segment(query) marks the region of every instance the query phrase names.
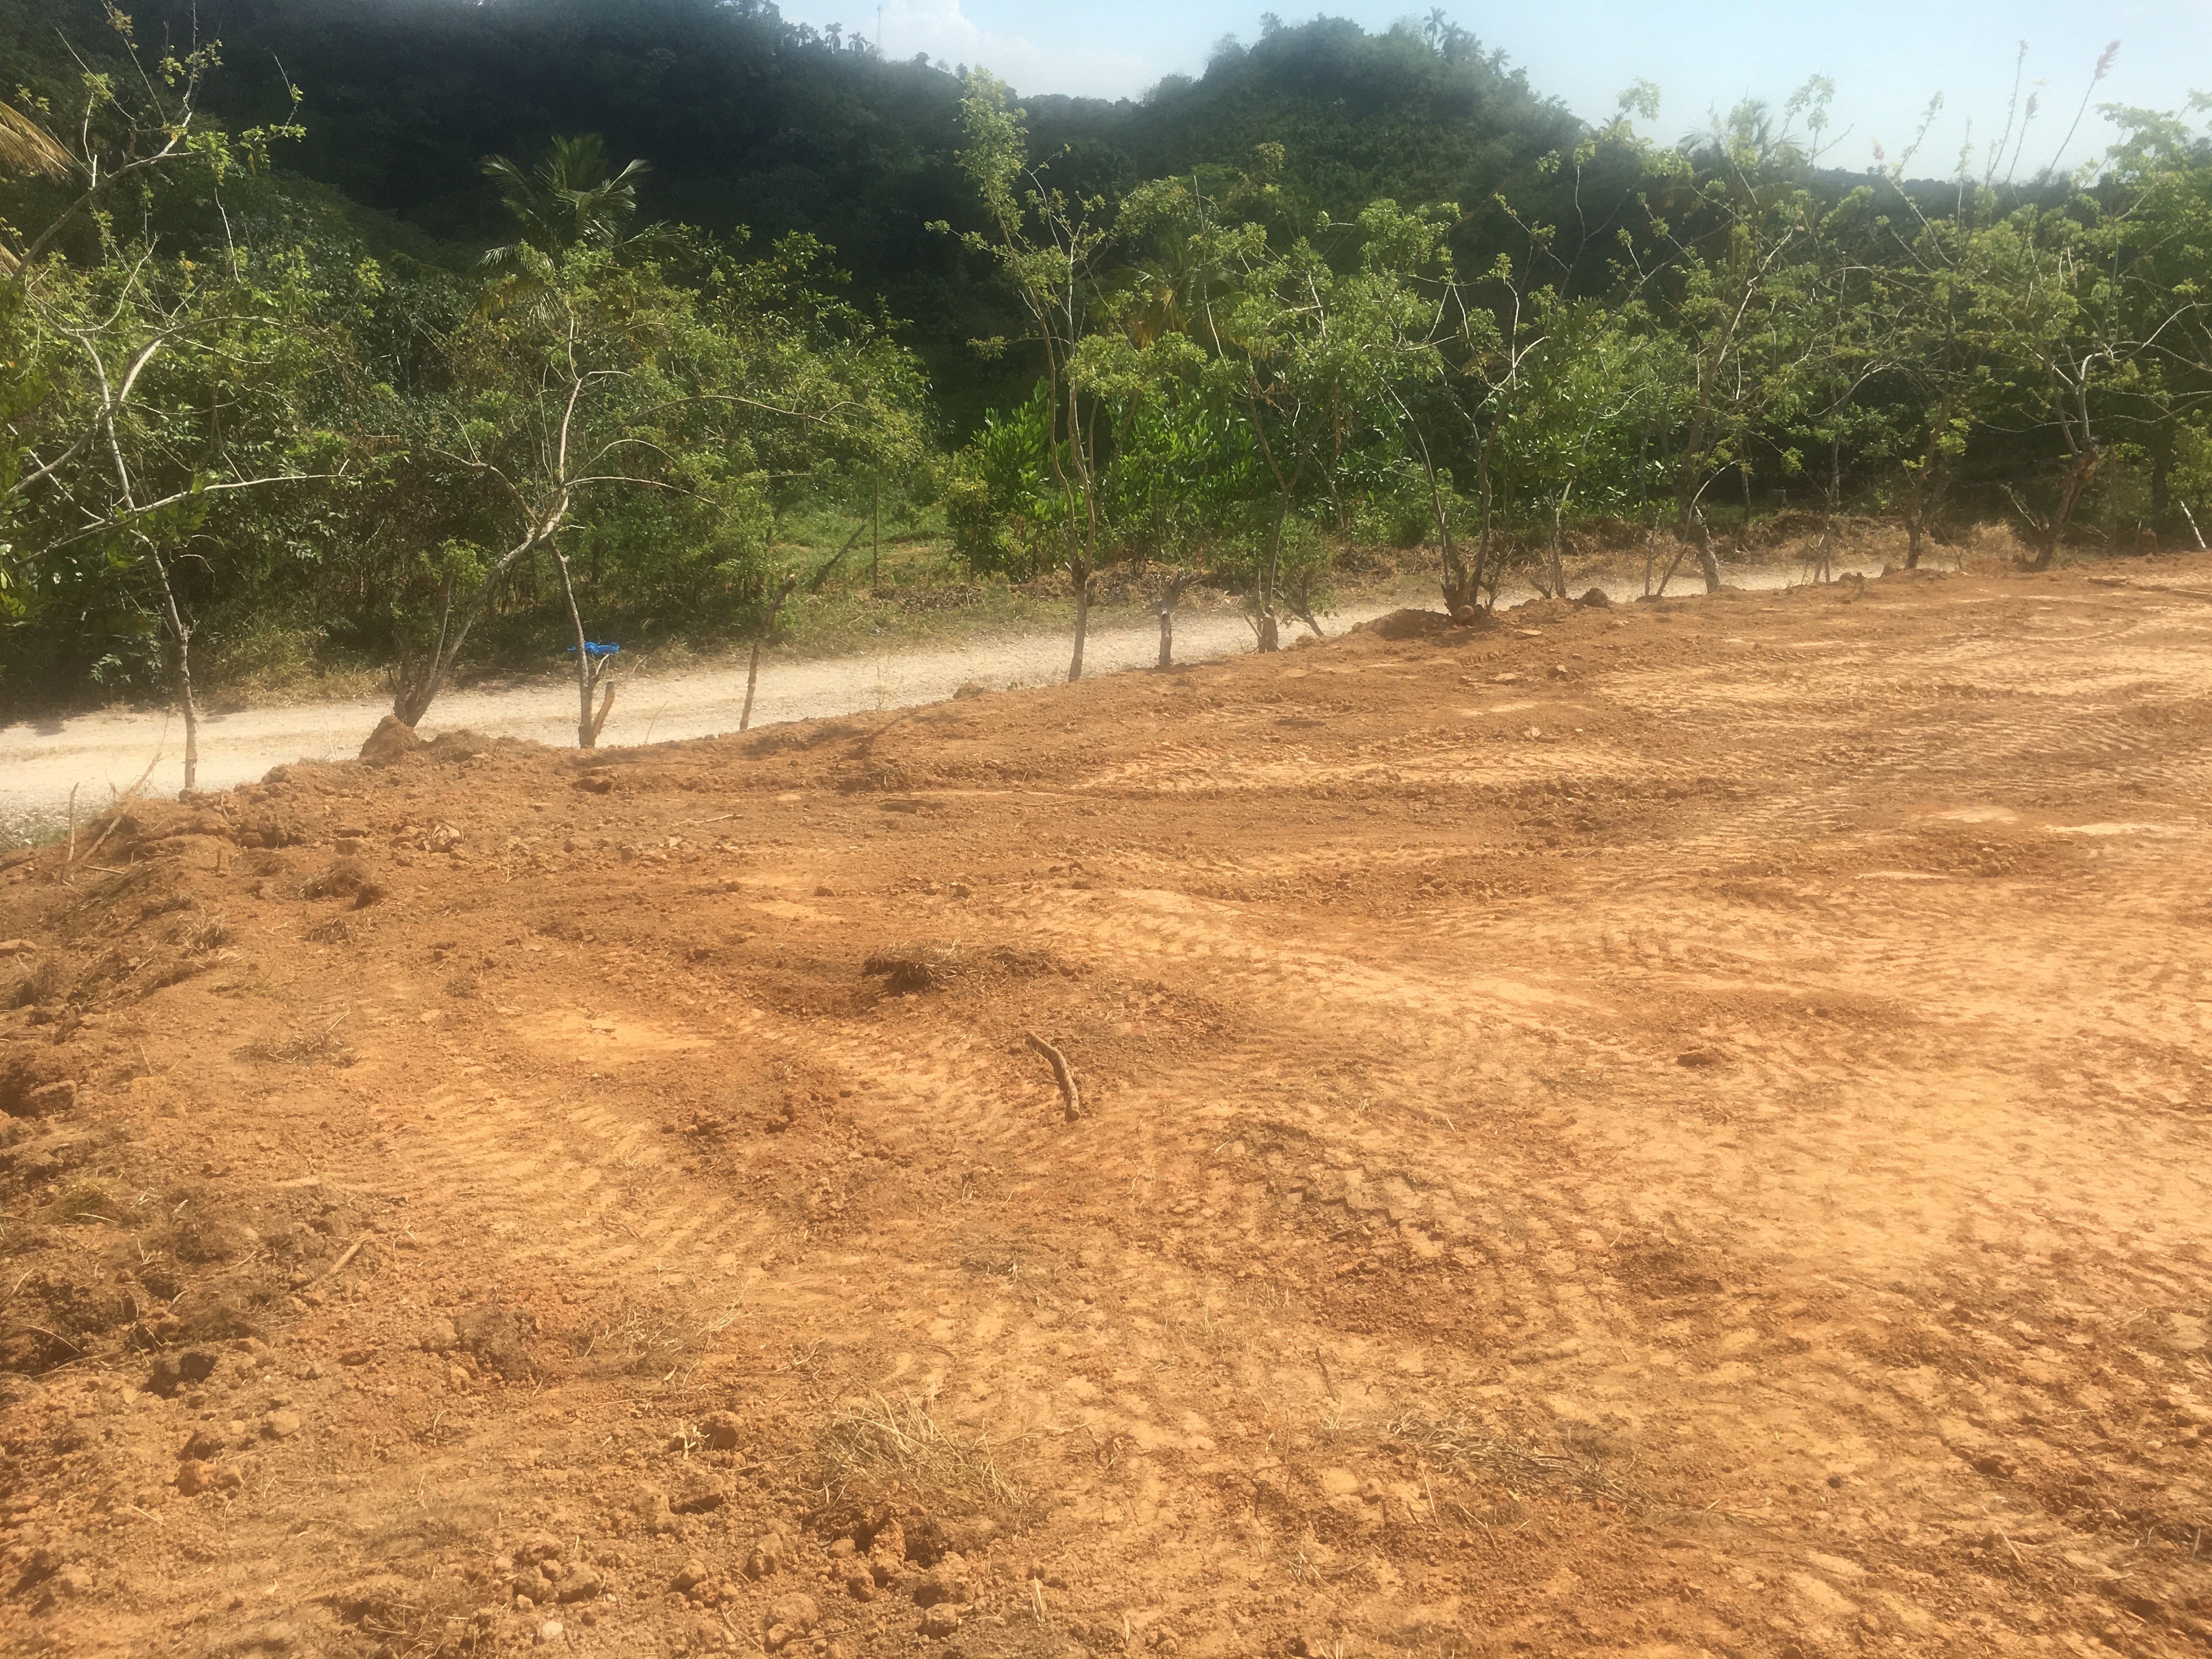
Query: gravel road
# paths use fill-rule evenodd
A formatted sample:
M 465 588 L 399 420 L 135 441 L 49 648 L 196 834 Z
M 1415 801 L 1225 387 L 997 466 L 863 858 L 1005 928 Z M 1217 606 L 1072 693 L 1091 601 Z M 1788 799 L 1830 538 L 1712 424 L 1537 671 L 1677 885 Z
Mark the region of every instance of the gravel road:
M 971 680 L 998 690 L 1052 682 L 1065 675 L 1069 642 L 1065 629 L 938 647 L 763 665 L 752 725 L 937 702 Z M 110 789 L 127 789 L 153 761 L 147 793 L 173 796 L 182 785 L 182 726 L 171 714 L 136 710 L 33 719 L 0 726 L 0 841 L 64 811 L 73 786 L 84 809 L 106 802 Z M 199 787 L 214 790 L 258 778 L 275 765 L 298 759 L 331 761 L 352 757 L 389 705 L 381 700 L 296 703 L 202 715 Z M 736 730 L 745 689 L 743 665 L 654 676 L 623 685 L 601 742 L 605 747 L 708 736 Z M 461 727 L 559 746 L 573 744 L 576 721 L 574 684 L 538 679 L 443 696 L 423 722 L 424 735 Z M 1241 614 L 1193 610 L 1177 617 L 1176 653 L 1179 661 L 1209 660 L 1251 650 L 1254 635 Z M 1150 622 L 1093 629 L 1086 651 L 1086 672 L 1095 675 L 1146 668 L 1157 657 L 1157 625 Z M 1324 619 L 1332 635 L 1407 604 L 1403 595 L 1367 597 Z M 1802 580 L 1802 568 L 1731 568 L 1731 585 L 1768 589 Z M 1617 600 L 1633 598 L 1640 582 L 1602 583 Z M 1434 603 L 1425 586 L 1412 603 Z

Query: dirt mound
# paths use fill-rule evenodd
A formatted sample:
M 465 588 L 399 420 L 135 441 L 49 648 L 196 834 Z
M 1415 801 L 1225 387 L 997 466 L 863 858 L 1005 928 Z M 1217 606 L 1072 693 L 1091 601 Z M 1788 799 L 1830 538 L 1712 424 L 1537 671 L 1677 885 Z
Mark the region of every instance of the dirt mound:
M 1443 612 L 1409 608 L 1399 610 L 1353 628 L 1352 634 L 1365 633 L 1390 642 L 1401 642 L 1436 637 L 1450 632 L 1455 627 L 1454 618 Z
M 395 716 L 388 714 L 382 719 L 361 749 L 359 758 L 362 763 L 380 767 L 395 764 L 418 753 L 428 746 L 428 742 Z

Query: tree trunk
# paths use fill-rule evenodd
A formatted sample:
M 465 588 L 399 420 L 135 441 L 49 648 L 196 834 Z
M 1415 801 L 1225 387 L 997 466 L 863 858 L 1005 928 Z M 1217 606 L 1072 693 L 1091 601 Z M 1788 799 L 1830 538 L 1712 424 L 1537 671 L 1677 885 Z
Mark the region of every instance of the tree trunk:
M 573 587 L 568 561 L 556 548 L 555 553 L 565 599 L 571 616 L 580 702 L 578 746 L 585 750 L 594 749 L 604 715 L 595 721 L 593 715 L 594 690 L 601 672 L 590 651 Z M 612 689 L 610 685 L 608 702 L 611 708 Z
M 1723 584 L 1708 522 L 1700 510 L 1694 514 L 1694 522 L 1698 538 L 1698 548 L 1701 571 L 1708 594 L 1718 592 Z
M 1494 610 L 1496 581 L 1491 569 L 1492 519 L 1492 494 L 1489 465 L 1491 437 L 1486 436 L 1477 454 L 1480 510 L 1478 548 L 1474 570 L 1470 580 L 1471 602 L 1480 605 L 1482 586 L 1486 576 L 1490 577 L 1492 592 L 1492 606 Z
M 1076 611 L 1073 651 L 1068 677 L 1069 683 L 1075 683 L 1082 678 L 1089 611 L 1091 601 L 1092 574 L 1088 558 L 1078 560 L 1070 572 L 1076 588 Z
M 180 641 L 178 653 L 178 692 L 185 732 L 184 772 L 182 789 L 189 791 L 197 787 L 198 750 L 198 718 L 189 659 L 189 637 Z
M 2078 453 L 2069 465 L 2056 510 L 2049 519 L 2039 538 L 2041 544 L 2028 568 L 2038 571 L 2047 570 L 2055 561 L 2068 527 L 2081 498 L 2093 483 L 2105 455 L 2101 447 L 2093 446 Z
M 1164 670 L 1172 666 L 1174 613 L 1184 590 L 1194 573 L 1184 569 L 1173 574 L 1162 594 L 1158 608 L 1160 637 L 1157 667 Z
M 1279 511 L 1272 531 L 1267 557 L 1261 572 L 1261 605 L 1257 627 L 1259 651 L 1273 652 L 1279 648 L 1279 630 L 1275 611 L 1275 594 L 1282 539 L 1290 501 L 1287 495 L 1279 497 Z
M 795 589 L 797 582 L 796 577 L 787 577 L 769 606 L 765 620 L 755 635 L 750 651 L 745 694 L 742 708 L 739 728 L 740 733 L 748 729 L 754 702 L 761 657 L 765 640 L 772 631 L 781 610 Z M 817 576 L 810 592 L 817 591 L 830 566 L 826 565 Z
M 175 649 L 175 681 L 180 712 L 185 729 L 185 744 L 183 790 L 197 787 L 198 746 L 198 718 L 190 665 L 190 642 L 194 629 L 184 617 L 170 578 L 166 560 L 149 544 L 150 557 L 160 580 L 164 610 Z
M 565 520 L 571 496 L 564 488 L 544 518 L 529 527 L 524 538 L 503 555 L 485 575 L 461 613 L 459 622 L 449 629 L 450 598 L 441 616 L 438 638 L 429 659 L 418 674 L 403 671 L 397 685 L 393 713 L 404 725 L 417 726 L 449 675 L 467 636 L 497 583 L 519 562 L 554 536 Z
M 747 682 L 738 730 L 743 732 L 748 730 L 754 702 L 763 645 L 762 638 L 757 635 L 750 649 Z
M 1473 604 L 1472 584 L 1462 568 L 1452 536 L 1449 513 L 1443 503 L 1441 487 L 1435 468 L 1424 450 L 1424 465 L 1431 498 L 1432 514 L 1441 540 L 1443 574 L 1442 587 L 1447 611 L 1455 614 Z
M 1553 598 L 1563 599 L 1566 597 L 1566 580 L 1565 575 L 1561 541 L 1563 532 L 1563 516 L 1574 484 L 1571 479 L 1554 503 L 1548 553 L 1549 575 Z

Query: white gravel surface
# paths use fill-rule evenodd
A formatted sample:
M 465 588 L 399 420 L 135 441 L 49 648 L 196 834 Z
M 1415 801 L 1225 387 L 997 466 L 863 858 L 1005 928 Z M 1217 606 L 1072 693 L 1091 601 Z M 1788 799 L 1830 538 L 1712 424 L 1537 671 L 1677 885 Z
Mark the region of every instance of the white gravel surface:
M 1065 676 L 1071 640 L 1064 630 L 935 647 L 763 666 L 752 726 L 944 700 L 970 680 L 996 690 L 1056 682 Z M 173 796 L 182 785 L 182 724 L 162 711 L 119 711 L 18 721 L 0 728 L 0 832 L 61 813 L 75 785 L 82 811 L 106 804 L 112 789 L 127 789 L 154 761 L 147 793 Z M 299 759 L 331 761 L 353 757 L 389 704 L 368 701 L 299 703 L 202 715 L 198 787 L 213 790 L 258 778 L 275 765 Z M 600 744 L 604 748 L 735 732 L 745 689 L 743 663 L 636 679 L 622 686 Z M 564 746 L 574 744 L 577 706 L 573 682 L 545 679 L 442 696 L 421 725 L 425 736 L 458 728 Z M 1178 616 L 1175 642 L 1177 661 L 1209 660 L 1252 650 L 1253 631 L 1240 614 L 1194 610 Z M 1086 676 L 1146 668 L 1157 659 L 1157 623 L 1094 628 L 1086 647 Z M 1399 596 L 1351 605 L 1323 620 L 1332 635 L 1407 603 Z M 1802 570 L 1733 568 L 1727 573 L 1731 585 L 1770 589 L 1802 580 Z M 1617 600 L 1635 597 L 1641 582 L 1604 582 Z M 1426 588 L 1413 604 L 1436 603 Z

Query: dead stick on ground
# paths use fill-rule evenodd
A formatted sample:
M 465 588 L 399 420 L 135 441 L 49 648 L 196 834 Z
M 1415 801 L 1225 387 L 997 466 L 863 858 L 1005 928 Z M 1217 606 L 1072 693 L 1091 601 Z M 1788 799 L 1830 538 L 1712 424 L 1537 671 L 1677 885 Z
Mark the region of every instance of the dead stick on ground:
M 1024 1034 L 1028 1045 L 1047 1059 L 1050 1065 L 1056 1082 L 1064 1098 L 1066 1119 L 1072 1122 L 1082 1115 L 1081 1100 L 1073 1072 L 1063 1053 L 1034 1032 L 1029 1032 Z
M 353 1242 L 330 1267 L 316 1276 L 312 1284 L 335 1275 L 350 1262 L 368 1240 L 369 1235 L 364 1232 Z
M 108 824 L 83 855 L 88 863 L 96 854 L 124 818 L 123 807 L 143 789 L 162 756 L 162 750 L 157 746 L 154 757 L 133 785 L 117 797 L 111 805 Z
M 1340 1398 L 1323 1356 L 1320 1349 L 1316 1347 L 1314 1352 L 1316 1359 L 1329 1395 L 1333 1400 Z

